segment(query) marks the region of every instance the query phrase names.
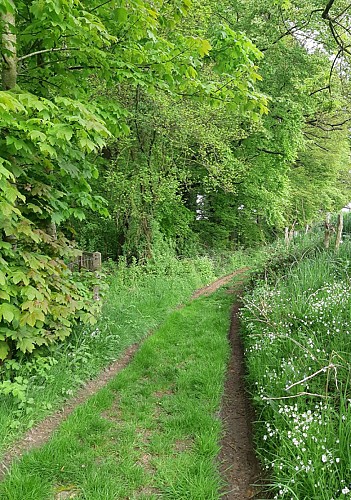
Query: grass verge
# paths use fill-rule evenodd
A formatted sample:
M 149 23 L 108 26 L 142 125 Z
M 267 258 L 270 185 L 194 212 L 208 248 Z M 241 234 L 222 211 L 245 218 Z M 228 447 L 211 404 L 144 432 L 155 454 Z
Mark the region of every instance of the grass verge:
M 259 417 L 256 430 L 257 449 L 269 473 L 274 498 L 330 500 L 351 498 L 351 388 L 350 384 L 351 360 L 351 245 L 345 242 L 338 253 L 322 251 L 284 270 L 271 282 L 262 282 L 245 297 L 245 306 L 242 310 L 242 320 L 250 387 Z
M 5 500 L 38 500 L 73 497 L 80 500 L 153 499 L 159 498 L 205 500 L 218 499 L 221 481 L 215 460 L 218 454 L 221 431 L 221 424 L 218 413 L 230 348 L 227 339 L 233 297 L 222 290 L 209 297 L 201 298 L 168 316 L 162 327 L 146 340 L 129 366 L 104 388 L 71 415 L 47 445 L 26 455 L 12 469 L 10 474 L 0 486 L 0 497 Z

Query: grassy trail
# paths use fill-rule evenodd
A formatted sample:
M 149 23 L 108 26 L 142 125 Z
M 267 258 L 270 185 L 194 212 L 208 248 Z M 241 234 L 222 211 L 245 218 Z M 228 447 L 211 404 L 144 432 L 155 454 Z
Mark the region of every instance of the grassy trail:
M 200 298 L 170 315 L 161 328 L 145 341 L 130 364 L 105 387 L 77 409 L 61 426 L 54 436 L 46 445 L 25 455 L 12 469 L 0 486 L 0 498 L 5 500 L 34 500 L 74 498 L 81 500 L 153 499 L 157 498 L 207 500 L 218 499 L 222 482 L 216 462 L 222 428 L 219 411 L 230 348 L 227 340 L 233 296 L 222 290 L 210 296 Z
M 188 301 L 194 291 L 215 279 L 213 267 L 208 259 L 203 258 L 195 260 L 172 261 L 172 269 L 160 268 L 157 274 L 144 271 L 139 267 L 119 268 L 110 278 L 110 285 L 96 326 L 78 326 L 66 341 L 37 351 L 31 358 L 20 358 L 16 368 L 0 366 L 0 381 L 16 381 L 15 388 L 23 390 L 21 396 L 6 396 L 0 386 L 0 463 L 3 462 L 5 451 L 30 429 L 58 410 L 60 412 L 88 381 L 96 379 L 102 371 L 114 364 L 133 344 L 137 344 L 147 337 L 150 331 L 155 331 L 175 308 Z

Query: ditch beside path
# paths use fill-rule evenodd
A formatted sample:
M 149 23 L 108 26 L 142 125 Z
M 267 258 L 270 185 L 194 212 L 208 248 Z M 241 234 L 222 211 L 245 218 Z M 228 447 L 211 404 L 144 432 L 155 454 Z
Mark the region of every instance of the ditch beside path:
M 233 309 L 233 314 L 230 333 L 232 352 L 222 404 L 221 417 L 224 423 L 225 430 L 220 457 L 222 474 L 228 484 L 223 497 L 228 500 L 243 500 L 253 498 L 255 492 L 251 485 L 258 477 L 259 470 L 253 449 L 250 422 L 252 415 L 245 391 L 243 380 L 244 373 L 243 362 L 243 354 L 238 333 L 237 304 Z M 58 427 L 74 410 L 102 388 L 130 363 L 130 362 L 143 342 L 129 347 L 121 358 L 114 363 L 96 379 L 87 383 L 62 409 L 46 419 L 30 431 L 8 451 L 0 465 L 0 479 L 4 477 L 13 462 L 26 453 L 48 442 L 54 432 Z M 236 276 L 243 275 L 248 268 L 244 268 L 219 279 L 194 293 L 192 299 L 211 294 L 223 285 L 227 284 Z M 238 294 L 240 289 L 233 289 L 232 293 Z
M 244 351 L 240 336 L 239 305 L 237 300 L 233 306 L 229 339 L 231 346 L 231 353 L 225 385 L 220 415 L 224 426 L 224 434 L 221 444 L 220 458 L 222 476 L 227 484 L 223 492 L 223 500 L 247 500 L 257 498 L 260 489 L 259 485 L 261 481 L 260 466 L 254 451 L 252 425 L 254 418 L 254 413 L 245 388 L 245 378 Z M 240 296 L 240 289 L 233 292 Z

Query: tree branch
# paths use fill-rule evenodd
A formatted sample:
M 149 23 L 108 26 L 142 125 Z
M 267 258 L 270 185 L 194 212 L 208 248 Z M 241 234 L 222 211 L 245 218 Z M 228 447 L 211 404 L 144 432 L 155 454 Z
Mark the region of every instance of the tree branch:
M 149 168 L 151 165 L 151 160 L 153 147 L 155 143 L 156 138 L 156 134 L 157 134 L 156 130 L 154 128 L 152 138 L 150 142 L 147 161 Z
M 311 96 L 315 94 L 329 89 L 330 91 L 330 85 L 328 85 L 324 87 L 316 90 L 310 93 L 309 96 Z
M 351 8 L 351 5 L 349 5 L 334 18 L 335 20 L 343 16 L 347 11 L 348 10 Z
M 329 1 L 322 14 L 322 18 L 325 19 L 330 19 L 329 15 L 329 11 L 330 11 L 335 1 L 336 0 L 329 0 Z
M 101 66 L 87 66 L 80 65 L 76 66 L 70 66 L 64 69 L 72 71 L 73 70 L 93 69 L 101 69 Z
M 281 152 L 277 151 L 273 151 L 261 148 L 259 148 L 258 151 L 268 154 L 278 155 L 283 156 L 285 156 L 285 154 Z
M 89 13 L 93 12 L 103 6 L 111 2 L 113 0 L 106 0 L 106 1 L 102 3 L 90 10 L 89 9 Z
M 313 141 L 313 144 L 317 147 L 326 152 L 330 152 L 330 150 L 324 147 L 317 143 L 318 142 Z
M 264 52 L 270 48 L 273 45 L 277 43 L 282 39 L 287 36 L 292 35 L 297 31 L 300 31 L 308 26 L 312 18 L 312 15 L 317 12 L 321 12 L 324 10 L 319 8 L 320 9 L 315 9 L 310 12 L 309 17 L 301 26 L 295 25 L 291 27 L 286 31 L 280 35 L 277 39 L 272 42 L 271 43 L 269 47 L 266 47 L 259 50 L 263 52 Z
M 337 61 L 342 53 L 342 48 L 340 48 L 333 61 L 332 65 L 330 69 L 329 76 L 329 93 L 331 93 L 331 81 L 333 73 L 333 71 Z
M 17 58 L 17 61 L 20 62 L 28 58 L 36 56 L 41 54 L 48 53 L 66 51 L 78 51 L 81 49 L 76 47 L 72 47 L 70 48 L 59 48 L 45 49 L 33 52 Z

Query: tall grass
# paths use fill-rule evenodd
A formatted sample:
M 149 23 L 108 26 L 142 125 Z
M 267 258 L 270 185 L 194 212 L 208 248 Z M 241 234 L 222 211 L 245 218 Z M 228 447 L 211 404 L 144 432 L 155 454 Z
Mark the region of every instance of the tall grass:
M 263 281 L 251 292 L 246 295 L 242 312 L 242 321 L 248 371 L 248 380 L 257 411 L 256 439 L 258 452 L 264 465 L 268 471 L 274 498 L 330 500 L 351 498 L 351 387 L 350 383 L 351 363 L 351 243 L 344 242 L 338 254 L 321 250 L 275 274 L 275 279 Z

